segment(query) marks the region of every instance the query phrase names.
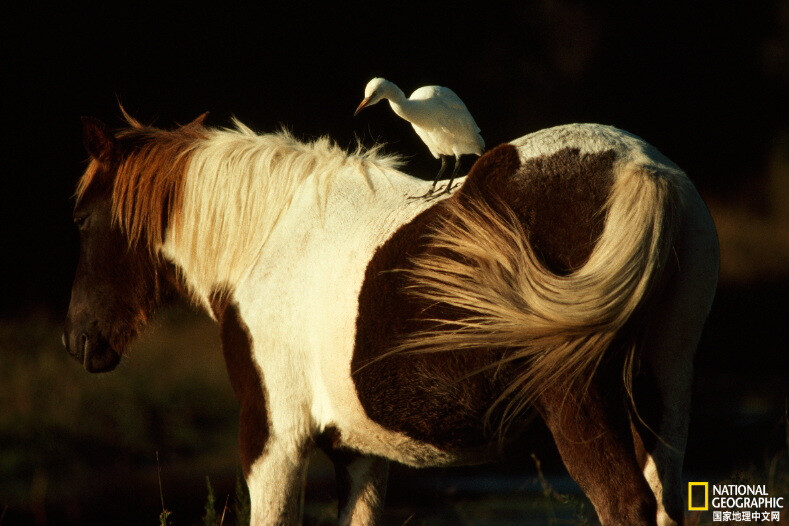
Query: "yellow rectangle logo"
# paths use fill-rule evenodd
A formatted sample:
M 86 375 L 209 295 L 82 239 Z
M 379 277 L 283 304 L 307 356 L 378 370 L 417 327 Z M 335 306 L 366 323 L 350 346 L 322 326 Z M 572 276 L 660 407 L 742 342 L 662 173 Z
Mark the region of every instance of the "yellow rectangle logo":
M 708 482 L 688 482 L 688 511 L 704 511 L 708 510 L 709 495 L 709 491 Z M 693 487 L 704 487 L 704 498 L 702 506 L 698 502 L 694 503 L 696 504 L 694 507 L 693 492 Z

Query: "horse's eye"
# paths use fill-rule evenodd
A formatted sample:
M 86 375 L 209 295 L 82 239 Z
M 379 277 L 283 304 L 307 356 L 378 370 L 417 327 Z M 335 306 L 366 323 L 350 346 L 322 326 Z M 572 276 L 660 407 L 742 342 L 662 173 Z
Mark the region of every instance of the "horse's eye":
M 87 217 L 89 216 L 85 215 L 80 215 L 82 216 L 75 216 L 73 219 L 75 225 L 80 229 L 82 229 L 86 223 Z

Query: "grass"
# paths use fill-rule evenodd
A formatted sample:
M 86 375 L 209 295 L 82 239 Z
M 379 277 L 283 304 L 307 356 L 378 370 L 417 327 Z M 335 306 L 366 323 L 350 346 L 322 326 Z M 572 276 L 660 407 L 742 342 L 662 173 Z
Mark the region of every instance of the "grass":
M 40 444 L 39 453 L 43 457 L 70 448 L 84 449 L 86 444 L 115 455 L 120 454 L 131 459 L 150 456 L 157 449 L 187 454 L 227 444 L 226 429 L 236 424 L 237 410 L 226 376 L 215 329 L 210 322 L 190 313 L 167 311 L 141 339 L 116 372 L 105 375 L 89 375 L 67 355 L 60 345 L 59 327 L 43 320 L 0 325 L 0 350 L 4 364 L 0 372 L 0 404 L 4 409 L 0 425 L 1 440 Z M 11 468 L 9 457 L 4 454 L 2 468 Z
M 202 520 L 204 526 L 218 526 L 218 520 L 215 505 L 215 498 L 213 488 L 210 482 L 210 478 L 206 476 L 207 495 Z M 224 508 L 223 510 L 223 516 L 224 514 Z
M 172 512 L 167 509 L 165 505 L 164 497 L 161 479 L 161 467 L 159 459 L 159 455 L 158 450 L 156 454 L 157 464 L 157 475 L 159 487 L 159 493 L 162 509 L 162 510 L 159 516 L 159 526 L 170 526 L 170 519 Z
M 178 306 L 165 310 L 139 340 L 115 373 L 91 376 L 69 357 L 60 344 L 60 324 L 43 316 L 0 322 L 0 480 L 0 509 L 7 505 L 9 516 L 21 514 L 36 521 L 47 521 L 54 508 L 67 517 L 87 514 L 93 498 L 108 498 L 109 489 L 137 484 L 140 488 L 155 487 L 155 452 L 161 452 L 166 477 L 191 477 L 194 472 L 217 476 L 232 484 L 238 465 L 236 437 L 238 409 L 229 384 L 219 346 L 218 330 L 212 320 Z M 140 505 L 131 496 L 126 511 L 132 513 Z
M 224 526 L 226 518 L 229 518 L 231 514 L 235 513 L 235 525 L 240 526 L 250 526 L 250 506 L 248 490 L 239 473 L 236 480 L 233 510 L 229 507 L 230 494 L 226 496 L 221 512 L 217 514 L 215 493 L 209 476 L 205 477 L 207 492 L 201 522 L 202 526 Z M 169 510 L 165 504 L 164 493 L 162 488 L 160 466 L 159 471 L 159 491 L 161 506 L 161 511 L 158 517 L 159 526 L 173 526 L 173 512 Z
M 557 525 L 562 523 L 558 517 L 556 508 L 557 504 L 563 507 L 572 507 L 574 516 L 571 524 L 576 524 L 580 526 L 587 526 L 595 521 L 595 515 L 591 503 L 588 499 L 579 497 L 575 495 L 557 492 L 548 482 L 543 472 L 539 458 L 534 454 L 530 455 L 535 464 L 537 471 L 537 475 L 542 491 L 547 509 L 548 525 Z

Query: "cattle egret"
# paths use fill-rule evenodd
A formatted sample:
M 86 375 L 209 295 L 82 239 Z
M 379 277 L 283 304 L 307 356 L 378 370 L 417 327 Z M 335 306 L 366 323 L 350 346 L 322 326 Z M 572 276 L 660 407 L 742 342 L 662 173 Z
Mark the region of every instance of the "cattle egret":
M 397 115 L 411 123 L 417 134 L 427 146 L 434 157 L 441 160 L 441 167 L 430 189 L 423 197 L 433 195 L 437 182 L 445 171 L 448 157 L 454 155 L 455 163 L 450 180 L 443 192 L 449 192 L 453 181 L 457 175 L 461 156 L 467 154 L 481 155 L 484 148 L 484 141 L 479 134 L 480 130 L 464 103 L 451 89 L 439 86 L 426 86 L 416 89 L 408 99 L 398 86 L 384 78 L 374 78 L 366 85 L 364 98 L 355 111 L 354 116 L 365 108 L 373 105 L 384 99 L 388 100 L 392 109 Z

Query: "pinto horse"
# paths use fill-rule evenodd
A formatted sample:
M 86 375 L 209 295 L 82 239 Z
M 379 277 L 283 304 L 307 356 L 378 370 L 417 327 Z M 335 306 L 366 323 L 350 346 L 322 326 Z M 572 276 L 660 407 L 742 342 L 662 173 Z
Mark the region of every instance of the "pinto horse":
M 347 153 L 325 139 L 305 144 L 284 133 L 258 135 L 237 121 L 234 129 L 206 128 L 202 118 L 171 131 L 144 126 L 127 115 L 128 127 L 115 132 L 96 119 L 84 118 L 84 142 L 91 160 L 77 187 L 74 220 L 80 230 L 81 250 L 63 336 L 68 352 L 92 373 L 112 370 L 156 307 L 174 291 L 192 300 L 218 321 L 230 382 L 240 404 L 240 458 L 252 501 L 252 524 L 299 523 L 308 454 L 315 446 L 323 448 L 335 464 L 339 490 L 339 519 L 342 524 L 380 523 L 389 460 L 417 467 L 488 462 L 523 438 L 524 424 L 532 417 L 544 421 L 569 472 L 590 499 L 603 524 L 677 524 L 684 520 L 681 472 L 688 425 L 693 356 L 718 282 L 718 247 L 715 229 L 705 205 L 684 173 L 657 150 L 630 133 L 598 124 L 573 124 L 538 131 L 483 154 L 455 193 L 432 200 L 409 198 L 423 194 L 428 183 L 398 171 L 399 160 L 374 149 Z

